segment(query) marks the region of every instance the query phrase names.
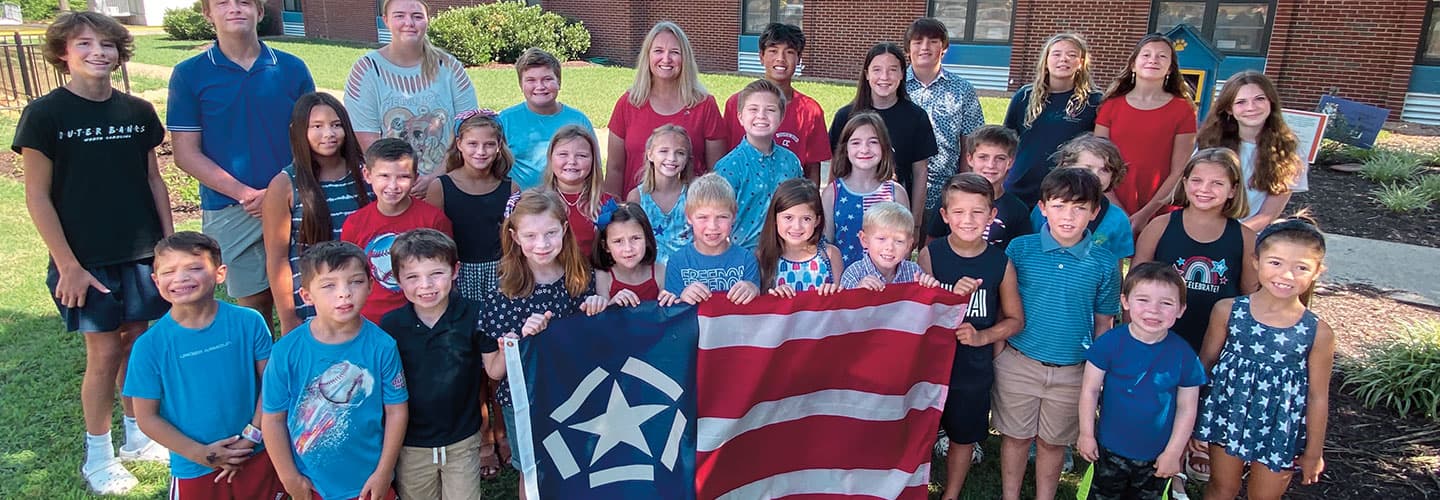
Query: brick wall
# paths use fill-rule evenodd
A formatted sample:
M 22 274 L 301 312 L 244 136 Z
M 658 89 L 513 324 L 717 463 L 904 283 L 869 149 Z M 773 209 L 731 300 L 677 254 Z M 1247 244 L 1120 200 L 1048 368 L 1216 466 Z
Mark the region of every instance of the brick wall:
M 1079 33 L 1089 44 L 1092 62 L 1092 79 L 1096 87 L 1103 90 L 1124 67 L 1135 42 L 1147 33 L 1151 6 L 1151 0 L 1015 0 L 1010 81 L 1010 89 L 1014 90 L 1034 80 L 1033 69 L 1041 47 L 1054 34 L 1065 32 Z
M 806 2 L 804 13 L 804 29 L 807 40 L 807 48 L 803 59 L 805 76 L 854 80 L 859 77 L 865 55 L 873 45 L 879 42 L 893 42 L 905 47 L 903 38 L 906 30 L 914 20 L 926 14 L 927 4 L 926 0 L 866 0 L 828 1 Z
M 375 23 L 377 8 L 376 0 L 304 0 L 304 9 L 305 29 L 307 37 L 372 43 L 377 42 L 377 32 Z
M 1390 109 L 1392 119 L 1399 118 L 1420 38 L 1426 3 L 1422 0 L 1278 0 L 1276 16 L 1265 72 L 1277 80 L 1284 104 L 1290 108 L 1313 109 L 1321 95 L 1336 87 L 1342 97 Z

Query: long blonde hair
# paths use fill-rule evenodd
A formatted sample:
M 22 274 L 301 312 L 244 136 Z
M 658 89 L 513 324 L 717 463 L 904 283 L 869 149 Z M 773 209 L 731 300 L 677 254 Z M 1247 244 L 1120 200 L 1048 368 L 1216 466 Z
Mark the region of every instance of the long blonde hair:
M 1223 147 L 1213 147 L 1198 150 L 1187 163 L 1182 172 L 1181 181 L 1176 184 L 1172 195 L 1171 204 L 1185 209 L 1191 205 L 1186 188 L 1187 180 L 1198 164 L 1204 163 L 1218 166 L 1225 170 L 1232 189 L 1232 196 L 1223 203 L 1221 212 L 1225 218 L 1240 219 L 1248 215 L 1250 209 L 1243 185 L 1243 176 L 1239 158 L 1233 150 Z
M 559 193 L 558 180 L 554 172 L 554 165 L 550 165 L 550 158 L 558 144 L 574 139 L 583 139 L 589 144 L 592 162 L 591 170 L 587 184 L 583 186 L 578 200 L 581 212 L 592 221 L 597 217 L 603 193 L 601 187 L 601 175 L 597 172 L 600 161 L 598 144 L 596 138 L 582 126 L 572 124 L 560 128 L 552 137 L 546 155 L 546 167 L 542 175 L 542 187 Z
M 679 137 L 686 152 L 686 159 L 685 164 L 680 173 L 679 180 L 682 186 L 688 185 L 694 177 L 693 169 L 695 153 L 690 150 L 691 144 L 688 133 L 683 127 L 675 124 L 665 124 L 655 128 L 651 135 L 646 141 L 645 145 L 646 167 L 643 173 L 641 188 L 642 192 L 653 192 L 657 185 L 659 176 L 656 165 L 650 161 L 649 156 L 657 138 L 667 135 L 674 135 Z
M 422 60 L 421 67 L 424 80 L 433 81 L 438 73 L 440 67 L 450 56 L 430 42 L 427 29 L 427 34 L 421 39 L 422 49 Z M 428 17 L 429 5 L 423 0 L 384 0 L 381 11 L 383 19 L 388 22 L 389 7 L 393 4 L 400 1 L 413 1 L 421 5 Z
M 536 215 L 546 215 L 560 222 L 563 228 L 562 245 L 557 259 L 564 272 L 564 285 L 571 297 L 578 297 L 588 288 L 591 275 L 589 265 L 581 252 L 567 221 L 565 204 L 557 192 L 536 188 L 521 193 L 512 212 L 503 222 L 500 233 L 502 254 L 499 263 L 499 290 L 510 299 L 530 296 L 534 292 L 536 281 L 520 246 L 513 233 L 520 217 Z
M 1053 36 L 1043 45 L 1034 70 L 1035 78 L 1032 87 L 1023 123 L 1025 127 L 1030 127 L 1043 111 L 1049 96 L 1048 54 L 1055 44 L 1062 42 L 1069 42 L 1076 46 L 1080 53 L 1080 62 L 1073 76 L 1074 83 L 1073 90 L 1065 109 L 1067 115 L 1072 118 L 1078 116 L 1088 104 L 1093 85 L 1090 74 L 1091 59 L 1088 45 L 1080 35 L 1073 33 L 1061 33 Z
M 649 54 L 659 33 L 668 32 L 675 36 L 680 46 L 682 56 L 680 78 L 680 87 L 681 97 L 685 108 L 693 107 L 710 95 L 699 79 L 697 64 L 692 46 L 688 38 L 678 25 L 668 21 L 663 21 L 655 24 L 643 40 L 636 63 L 635 79 L 628 91 L 628 100 L 631 105 L 638 107 L 643 105 L 648 99 L 652 84 L 652 77 L 650 69 Z

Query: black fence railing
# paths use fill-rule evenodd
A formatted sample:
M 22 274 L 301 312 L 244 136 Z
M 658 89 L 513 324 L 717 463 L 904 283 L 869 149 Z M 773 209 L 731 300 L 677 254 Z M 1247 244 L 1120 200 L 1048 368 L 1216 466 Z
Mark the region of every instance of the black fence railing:
M 53 67 L 44 58 L 44 38 L 40 35 L 24 35 L 17 31 L 8 36 L 0 36 L 0 109 L 19 109 L 35 99 L 66 83 L 68 76 Z M 123 90 L 129 93 L 130 85 L 127 68 L 122 65 L 118 74 Z

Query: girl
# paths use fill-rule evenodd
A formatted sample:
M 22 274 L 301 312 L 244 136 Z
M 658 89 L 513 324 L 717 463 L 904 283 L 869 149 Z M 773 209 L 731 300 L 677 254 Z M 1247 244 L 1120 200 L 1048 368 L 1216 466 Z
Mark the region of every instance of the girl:
M 370 202 L 370 195 L 363 179 L 361 150 L 346 110 L 337 99 L 322 91 L 303 95 L 293 109 L 289 128 L 294 162 L 273 178 L 267 189 L 268 195 L 263 202 L 263 229 L 267 275 L 281 325 L 281 333 L 287 333 L 314 315 L 314 309 L 299 298 L 300 276 L 298 263 L 299 255 L 309 246 L 323 241 L 338 240 L 345 220 L 349 215 Z
M 655 129 L 645 143 L 645 152 L 648 164 L 641 185 L 630 191 L 627 196 L 627 201 L 639 205 L 653 227 L 657 251 L 656 261 L 662 264 L 668 262 L 669 256 L 689 243 L 693 235 L 685 216 L 684 209 L 687 188 L 693 175 L 688 134 L 681 126 L 667 123 Z
M 472 300 L 480 299 L 498 286 L 497 268 L 501 252 L 499 229 L 503 221 L 507 201 L 516 190 L 508 174 L 514 163 L 514 158 L 506 143 L 504 133 L 495 113 L 489 110 L 463 112 L 457 117 L 456 138 L 447 155 L 444 166 L 445 172 L 427 190 L 425 201 L 443 210 L 452 223 L 461 265 L 456 287 L 462 297 Z
M 1246 71 L 1230 77 L 1198 132 L 1197 141 L 1200 148 L 1225 147 L 1238 153 L 1241 165 L 1243 193 L 1249 204 L 1249 212 L 1241 217 L 1243 224 L 1256 231 L 1265 227 L 1283 211 L 1292 193 L 1306 191 L 1308 186 L 1306 174 L 1307 166 L 1297 153 L 1298 141 L 1283 118 L 1277 89 L 1269 78 L 1257 71 Z
M 1005 183 L 1004 191 L 1015 193 L 1026 205 L 1035 205 L 1039 198 L 1039 186 L 1045 175 L 1057 165 L 1052 162 L 1052 154 L 1059 146 L 1072 138 L 1093 131 L 1102 94 L 1092 86 L 1090 71 L 1090 56 L 1087 44 L 1078 34 L 1062 33 L 1053 36 L 1044 44 L 1035 65 L 1035 80 L 1013 94 L 1003 125 L 1015 131 L 1021 137 L 1012 169 Z
M 903 50 L 893 43 L 881 43 L 874 46 L 867 54 L 857 87 L 855 100 L 836 111 L 830 129 L 831 148 L 838 151 L 843 130 L 848 125 L 851 113 L 873 111 L 881 117 L 893 143 L 895 178 L 909 195 L 908 205 L 915 217 L 917 235 L 921 233 L 925 203 L 929 158 L 937 153 L 938 149 L 929 116 L 926 111 L 909 100 L 904 83 L 907 59 Z
M 500 231 L 502 254 L 499 265 L 500 280 L 498 289 L 489 293 L 480 317 L 480 328 L 493 338 L 509 334 L 532 335 L 544 329 L 549 320 L 584 312 L 588 315 L 599 314 L 606 306 L 605 300 L 596 295 L 590 269 L 567 226 L 566 204 L 556 192 L 538 189 L 523 191 Z M 514 413 L 508 382 L 501 379 L 495 398 L 501 407 L 511 450 L 517 449 Z M 520 466 L 518 457 L 511 454 L 511 466 L 518 470 Z M 525 489 L 522 476 L 519 490 L 523 499 Z
M 462 64 L 450 55 L 432 45 L 428 38 L 428 7 L 423 0 L 384 0 L 381 10 L 384 24 L 392 36 L 390 43 L 359 58 L 352 68 L 346 87 L 345 104 L 355 115 L 355 127 L 362 151 L 380 137 L 402 137 L 415 148 L 417 176 L 411 193 L 420 198 L 428 194 L 430 182 L 444 172 L 440 169 L 454 137 L 450 124 L 459 112 L 479 108 L 475 92 Z
M 821 194 L 823 213 L 828 214 L 823 225 L 824 238 L 839 247 L 844 265 L 850 265 L 862 259 L 864 254 L 858 235 L 865 210 L 877 203 L 889 201 L 904 202 L 909 199 L 906 189 L 893 179 L 895 166 L 894 154 L 885 122 L 878 114 L 871 112 L 859 112 L 849 119 L 840 135 L 839 143 L 833 156 L 831 182 Z
M 1129 217 L 1117 204 L 1114 194 L 1114 187 L 1124 179 L 1127 169 L 1116 146 L 1108 139 L 1097 137 L 1090 133 L 1084 133 L 1064 143 L 1052 157 L 1058 166 L 1086 168 L 1098 176 L 1105 195 L 1100 201 L 1096 215 L 1088 225 L 1094 243 L 1105 247 L 1119 259 L 1130 258 L 1135 252 L 1135 235 L 1131 229 Z M 1034 232 L 1041 232 L 1047 220 L 1038 206 L 1031 211 L 1030 220 Z
M 664 265 L 656 262 L 657 252 L 656 239 L 644 211 L 639 205 L 632 203 L 617 204 L 612 200 L 603 206 L 596 224 L 597 234 L 592 260 L 597 271 L 606 271 L 596 273 L 596 289 L 599 296 L 608 299 L 609 304 L 631 307 L 636 306 L 642 301 L 657 301 L 663 292 Z
M 1160 34 L 1151 34 L 1142 38 L 1136 45 L 1129 59 L 1130 63 L 1108 87 L 1096 119 L 1095 135 L 1113 140 L 1130 169 L 1130 174 L 1117 186 L 1116 195 L 1122 208 L 1130 215 L 1132 234 L 1137 234 L 1168 200 L 1194 147 L 1196 127 L 1196 115 L 1192 99 L 1192 91 L 1181 75 L 1171 40 Z
M 838 247 L 825 243 L 820 228 L 826 224 L 820 194 L 808 179 L 796 178 L 784 181 L 778 187 L 771 199 L 757 249 L 757 259 L 760 264 L 761 286 L 769 290 L 769 294 L 791 298 L 798 292 L 817 290 L 821 296 L 831 294 L 842 290 L 838 283 L 844 267 Z
M 1212 372 L 1211 392 L 1203 401 L 1194 439 L 1210 443 L 1211 475 L 1204 498 L 1234 498 L 1240 491 L 1246 464 L 1250 462 L 1247 498 L 1259 500 L 1281 499 L 1297 469 L 1302 474 L 1302 484 L 1314 484 L 1324 469 L 1323 450 L 1327 425 L 1329 388 L 1334 352 L 1334 335 L 1329 325 L 1307 309 L 1306 302 L 1324 268 L 1325 243 L 1323 234 L 1309 221 L 1294 219 L 1269 224 L 1257 237 L 1255 269 L 1261 286 L 1254 294 L 1219 301 L 1213 309 L 1200 358 Z
M 557 192 L 567 208 L 569 225 L 581 252 L 588 258 L 595 239 L 595 222 L 601 205 L 615 199 L 607 192 L 602 191 L 600 178 L 595 174 L 594 163 L 600 156 L 597 141 L 591 133 L 579 124 L 562 127 L 552 138 L 547 156 L 549 165 L 542 177 L 542 188 Z
M 690 141 L 689 151 L 696 157 L 693 174 L 698 175 L 709 171 L 719 159 L 727 153 L 725 124 L 715 99 L 698 80 L 699 69 L 690 42 L 680 27 L 670 22 L 659 22 L 651 29 L 643 41 L 636 63 L 636 76 L 633 84 L 615 103 L 609 125 L 611 135 L 608 142 L 604 192 L 619 196 L 629 192 L 639 184 L 646 157 L 645 139 L 661 124 L 675 124 L 685 129 Z

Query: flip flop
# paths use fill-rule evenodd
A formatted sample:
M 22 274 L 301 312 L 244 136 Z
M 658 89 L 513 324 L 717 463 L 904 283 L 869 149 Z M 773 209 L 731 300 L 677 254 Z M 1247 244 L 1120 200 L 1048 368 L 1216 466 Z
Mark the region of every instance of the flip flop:
M 498 477 L 501 469 L 498 455 L 496 451 L 494 443 L 482 444 L 479 460 L 480 460 L 480 476 L 482 480 L 492 480 Z
M 80 471 L 82 477 L 86 481 L 89 491 L 97 495 L 119 495 L 127 493 L 138 485 L 138 481 L 123 465 L 119 460 L 112 459 L 91 470 L 86 471 L 83 465 Z
M 1204 451 L 1196 451 L 1190 450 L 1185 463 L 1185 472 L 1188 478 L 1203 482 L 1209 481 L 1210 477 L 1210 462 L 1208 452 Z

